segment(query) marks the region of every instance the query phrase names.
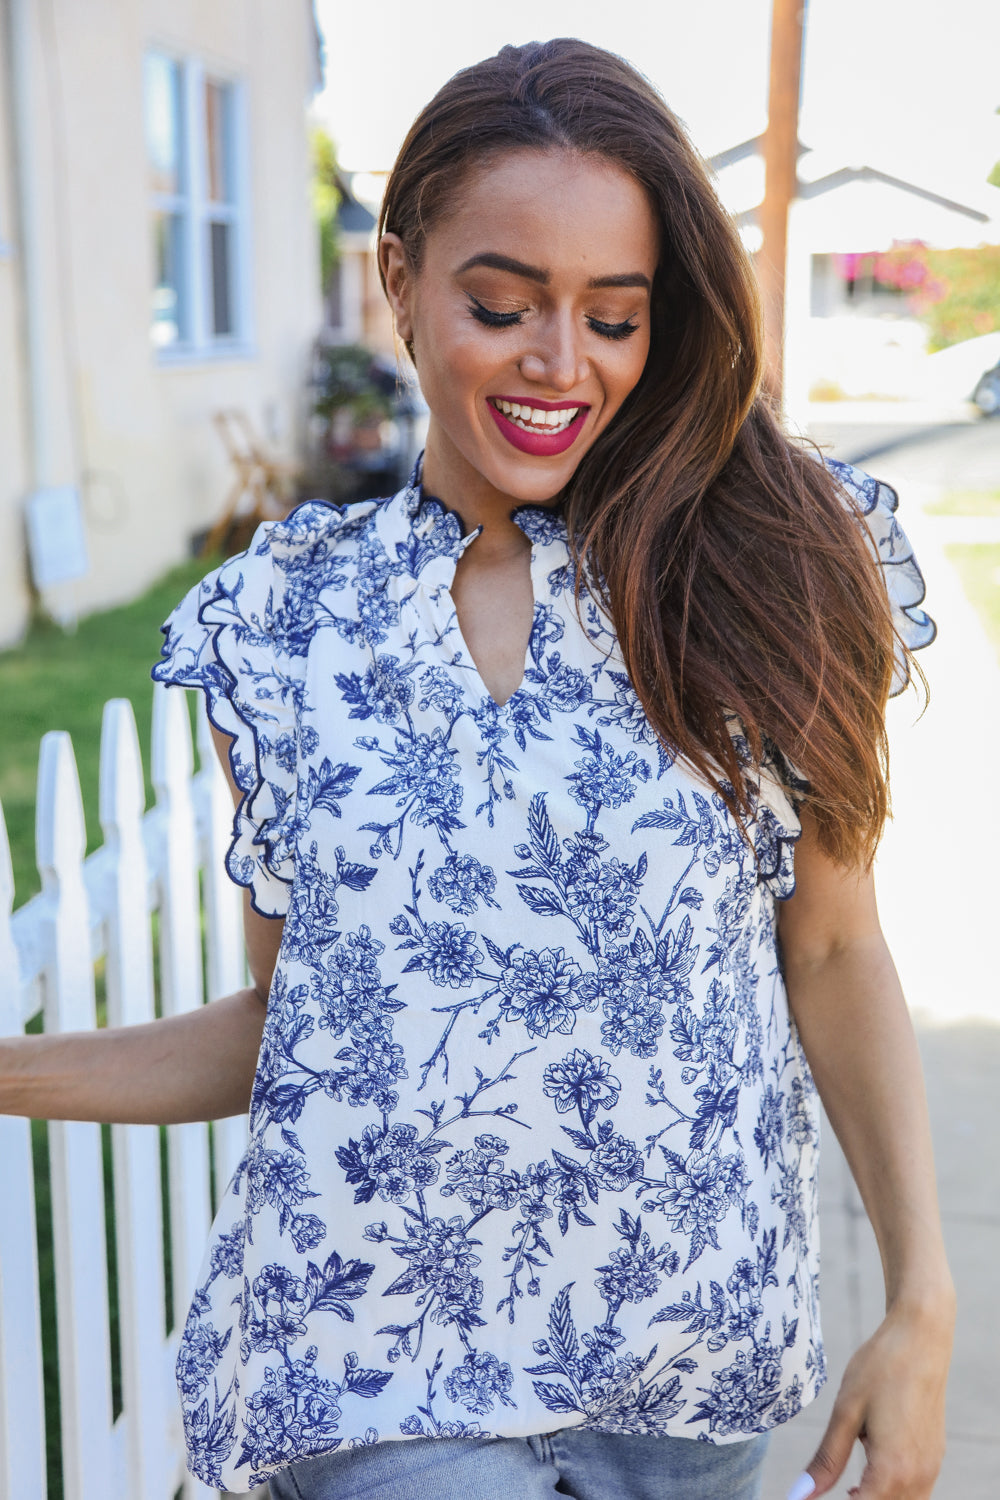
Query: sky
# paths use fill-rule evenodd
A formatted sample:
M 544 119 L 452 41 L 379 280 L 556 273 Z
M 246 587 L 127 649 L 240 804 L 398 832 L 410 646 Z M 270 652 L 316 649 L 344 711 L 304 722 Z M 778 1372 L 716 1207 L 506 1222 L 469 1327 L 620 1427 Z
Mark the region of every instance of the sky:
M 650 78 L 687 125 L 698 149 L 707 156 L 758 133 L 765 124 L 771 0 L 533 0 L 522 6 L 475 5 L 468 0 L 381 0 L 376 4 L 316 0 L 317 16 L 326 41 L 326 88 L 316 101 L 316 113 L 335 139 L 343 167 L 354 172 L 387 170 L 414 115 L 452 73 L 510 43 L 571 34 L 621 53 Z M 985 177 L 1000 155 L 1000 2 L 991 0 L 808 0 L 800 137 L 830 165 L 872 165 L 1000 216 L 1000 190 L 987 187 Z

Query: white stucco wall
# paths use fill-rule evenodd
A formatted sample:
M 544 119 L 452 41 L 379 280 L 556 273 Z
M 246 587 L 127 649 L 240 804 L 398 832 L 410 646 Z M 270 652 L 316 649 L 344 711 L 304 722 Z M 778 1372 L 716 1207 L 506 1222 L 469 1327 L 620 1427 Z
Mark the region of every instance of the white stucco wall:
M 0 67 L 0 643 L 19 635 L 31 604 L 24 557 L 24 533 L 19 504 L 28 484 L 28 437 L 24 404 L 20 280 L 15 243 L 17 230 L 11 146 L 6 127 L 12 109 L 8 68 Z M 9 51 L 6 30 L 0 37 L 0 55 L 6 60 Z
M 43 26 L 32 35 L 39 215 L 47 307 L 43 346 L 50 391 L 48 472 L 42 482 L 77 484 L 82 491 L 92 570 L 74 589 L 82 611 L 131 598 L 188 550 L 190 537 L 211 525 L 230 483 L 228 464 L 210 419 L 218 407 L 240 406 L 289 453 L 301 433 L 307 353 L 321 318 L 316 236 L 310 213 L 306 107 L 314 71 L 309 6 L 281 0 L 162 0 L 53 0 L 54 32 Z M 239 80 L 246 89 L 251 340 L 233 356 L 165 361 L 158 358 L 148 337 L 154 253 L 143 118 L 143 56 L 150 46 L 201 59 L 208 69 Z M 18 537 L 25 496 L 36 481 L 16 404 L 3 400 L 0 423 L 0 643 L 8 643 L 24 626 L 26 598 L 15 584 L 25 567 Z M 0 383 L 26 396 L 25 358 L 16 336 L 21 272 L 16 258 L 0 264 Z M 10 153 L 10 110 L 2 109 L 0 123 Z M 39 7 L 30 6 L 32 27 L 40 27 Z

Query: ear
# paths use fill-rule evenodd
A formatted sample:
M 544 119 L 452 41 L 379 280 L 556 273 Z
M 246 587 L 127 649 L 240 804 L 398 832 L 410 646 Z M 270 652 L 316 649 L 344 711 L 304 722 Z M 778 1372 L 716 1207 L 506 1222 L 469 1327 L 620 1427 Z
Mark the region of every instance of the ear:
M 393 315 L 397 333 L 406 346 L 412 341 L 412 316 L 411 305 L 413 285 L 412 270 L 401 238 L 396 233 L 388 232 L 383 235 L 378 248 L 379 263 L 385 282 L 386 293 Z

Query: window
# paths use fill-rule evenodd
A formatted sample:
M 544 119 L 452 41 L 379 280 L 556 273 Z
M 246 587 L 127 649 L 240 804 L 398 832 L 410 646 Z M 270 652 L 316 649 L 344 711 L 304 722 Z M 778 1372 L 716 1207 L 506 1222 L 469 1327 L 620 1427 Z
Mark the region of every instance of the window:
M 190 322 L 184 263 L 185 220 L 188 210 L 187 186 L 183 170 L 183 110 L 181 65 L 157 53 L 146 57 L 145 91 L 147 148 L 153 201 L 153 229 L 155 253 L 155 285 L 153 295 L 151 334 L 155 346 L 162 347 L 188 340 Z
M 207 173 L 207 212 L 206 227 L 208 234 L 210 269 L 210 328 L 214 337 L 226 337 L 234 334 L 233 280 L 233 256 L 236 214 L 233 163 L 233 103 L 232 86 L 205 80 L 205 102 Z
M 150 51 L 146 56 L 144 81 L 147 149 L 155 266 L 150 329 L 153 346 L 164 356 L 194 356 L 228 351 L 247 340 L 246 253 L 242 184 L 242 98 L 239 84 L 210 74 L 200 62 Z

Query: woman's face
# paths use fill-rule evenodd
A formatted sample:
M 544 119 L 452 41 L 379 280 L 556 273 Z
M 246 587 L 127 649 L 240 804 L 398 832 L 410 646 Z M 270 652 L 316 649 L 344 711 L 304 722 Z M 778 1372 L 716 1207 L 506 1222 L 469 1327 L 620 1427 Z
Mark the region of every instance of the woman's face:
M 459 511 L 554 500 L 641 377 L 649 349 L 651 288 L 659 254 L 657 224 L 644 190 L 610 159 L 557 150 L 511 152 L 461 182 L 451 214 L 428 233 L 421 270 L 414 275 L 398 236 L 386 234 L 379 250 L 400 337 L 412 341 L 418 376 L 431 413 L 424 467 L 426 488 Z

